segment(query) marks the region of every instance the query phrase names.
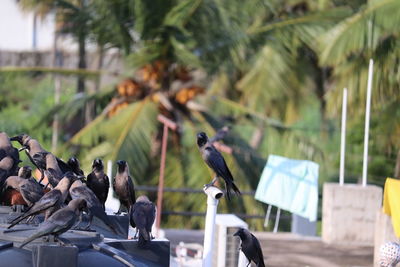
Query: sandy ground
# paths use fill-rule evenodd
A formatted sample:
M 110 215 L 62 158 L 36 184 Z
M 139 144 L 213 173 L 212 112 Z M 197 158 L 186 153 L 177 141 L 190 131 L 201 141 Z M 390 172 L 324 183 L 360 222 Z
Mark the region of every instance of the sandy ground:
M 255 235 L 260 241 L 262 247 L 266 265 L 276 267 L 280 266 L 293 267 L 303 267 L 307 266 L 312 267 L 373 267 L 373 246 L 347 245 L 331 245 L 323 243 L 319 237 L 304 237 L 287 233 L 277 233 L 277 234 L 261 232 L 256 232 Z M 183 230 L 165 229 L 165 237 L 171 241 L 171 255 L 176 257 L 175 250 L 176 246 L 182 241 L 186 243 L 197 243 L 202 244 L 203 240 L 203 232 L 194 230 Z M 193 261 L 191 266 L 201 266 L 198 261 Z

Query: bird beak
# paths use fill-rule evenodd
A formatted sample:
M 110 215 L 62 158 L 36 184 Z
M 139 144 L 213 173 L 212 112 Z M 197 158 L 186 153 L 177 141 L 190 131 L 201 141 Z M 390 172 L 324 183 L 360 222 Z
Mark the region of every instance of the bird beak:
M 239 231 L 238 231 L 234 233 L 233 236 L 239 236 Z

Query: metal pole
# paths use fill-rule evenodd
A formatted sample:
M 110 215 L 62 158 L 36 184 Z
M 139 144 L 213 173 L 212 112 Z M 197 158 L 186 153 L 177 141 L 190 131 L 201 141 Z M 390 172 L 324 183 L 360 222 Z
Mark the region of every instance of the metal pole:
M 364 147 L 363 164 L 362 185 L 365 186 L 367 185 L 367 180 L 368 158 L 368 148 L 369 128 L 370 116 L 371 94 L 372 87 L 373 69 L 373 61 L 371 58 L 369 64 L 368 79 L 367 90 L 366 109 L 365 126 Z
M 223 192 L 218 188 L 213 186 L 209 186 L 211 187 L 204 188 L 204 192 L 207 194 L 207 207 L 204 238 L 203 251 L 203 262 L 202 267 L 212 267 L 212 256 L 214 241 L 215 227 L 215 223 L 217 208 L 219 200 L 223 195 Z
M 341 142 L 340 161 L 340 171 L 339 182 L 341 186 L 344 184 L 344 178 L 345 158 L 345 147 L 346 127 L 347 107 L 347 88 L 343 88 L 343 94 L 342 113 L 341 132 Z
M 273 228 L 273 233 L 277 233 L 278 231 L 279 222 L 280 218 L 281 209 L 279 208 L 278 207 L 275 221 L 274 230 Z
M 168 133 L 168 127 L 165 123 L 163 129 L 162 148 L 161 155 L 160 172 L 159 183 L 158 187 L 157 204 L 156 226 L 157 230 L 157 236 L 159 231 L 160 227 L 162 208 L 163 191 L 164 185 L 164 175 L 165 163 L 167 147 Z

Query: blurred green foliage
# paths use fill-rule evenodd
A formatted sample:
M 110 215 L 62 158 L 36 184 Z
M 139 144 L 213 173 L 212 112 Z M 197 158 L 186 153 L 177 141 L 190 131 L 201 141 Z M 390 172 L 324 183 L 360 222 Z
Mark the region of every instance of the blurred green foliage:
M 163 101 L 169 101 L 172 107 L 167 112 L 179 125 L 179 131 L 170 134 L 166 168 L 166 186 L 177 188 L 186 187 L 199 189 L 211 179 L 211 173 L 202 161 L 196 147 L 195 136 L 198 131 L 205 131 L 211 136 L 222 126 L 229 125 L 233 128 L 223 142 L 233 148 L 233 155 L 224 155 L 241 191 L 255 190 L 262 170 L 270 153 L 298 159 L 312 160 L 320 164 L 320 184 L 338 181 L 341 101 L 343 87 L 349 87 L 348 118 L 346 152 L 346 182 L 358 182 L 361 175 L 364 131 L 364 116 L 368 60 L 375 58 L 374 84 L 369 149 L 369 183 L 383 185 L 385 177 L 393 176 L 400 144 L 400 112 L 399 37 L 400 2 L 395 0 L 369 1 L 300 1 L 265 1 L 191 0 L 179 1 L 111 0 L 107 1 L 85 1 L 84 8 L 68 14 L 67 18 L 85 15 L 86 41 L 94 43 L 103 48 L 117 47 L 126 55 L 127 69 L 137 70 L 159 62 L 167 62 L 167 68 L 157 90 L 149 92 L 145 97 L 132 101 L 114 116 L 108 117 L 103 111 L 117 95 L 110 86 L 97 92 L 77 95 L 69 79 L 63 79 L 61 104 L 54 108 L 53 95 L 53 82 L 51 76 L 34 73 L 0 73 L 0 128 L 11 135 L 26 131 L 50 148 L 52 115 L 57 111 L 62 118 L 64 130 L 60 138 L 63 147 L 56 153 L 65 157 L 74 154 L 81 159 L 85 171 L 89 171 L 91 161 L 96 157 L 113 160 L 127 159 L 136 185 L 158 185 L 161 127 L 155 118 L 162 111 Z M 177 104 L 174 99 L 176 81 L 171 74 L 176 67 L 183 67 L 191 73 L 200 72 L 204 78 L 200 85 L 208 89 L 192 101 L 202 108 Z M 198 204 L 206 197 L 195 194 L 165 193 L 164 206 L 165 210 L 204 212 L 206 206 Z M 229 203 L 221 200 L 220 211 L 264 215 L 267 206 L 254 200 L 253 196 L 244 196 Z M 96 103 L 96 118 L 72 137 L 66 128 L 85 105 L 93 99 Z M 204 222 L 202 217 L 163 217 L 163 226 L 201 228 Z M 81 1 L 30 1 L 35 8 L 41 2 L 62 14 Z M 263 220 L 248 220 L 252 228 L 263 229 Z M 284 222 L 282 229 L 288 230 L 290 225 Z

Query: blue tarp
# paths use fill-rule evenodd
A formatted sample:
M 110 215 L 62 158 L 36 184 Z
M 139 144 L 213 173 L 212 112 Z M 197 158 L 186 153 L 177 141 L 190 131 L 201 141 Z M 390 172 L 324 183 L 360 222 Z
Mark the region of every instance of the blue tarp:
M 275 155 L 270 155 L 259 182 L 255 196 L 256 199 L 262 202 L 276 206 L 280 208 L 309 219 L 311 221 L 316 221 L 317 217 L 318 197 L 318 173 L 319 165 L 311 161 L 303 160 L 295 160 Z

